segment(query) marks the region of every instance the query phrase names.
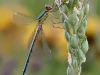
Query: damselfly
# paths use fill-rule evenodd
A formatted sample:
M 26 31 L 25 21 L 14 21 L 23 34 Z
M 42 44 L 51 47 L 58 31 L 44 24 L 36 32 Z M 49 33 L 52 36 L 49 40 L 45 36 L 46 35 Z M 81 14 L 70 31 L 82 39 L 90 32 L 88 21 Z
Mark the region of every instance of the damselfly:
M 36 28 L 34 32 L 34 35 L 33 35 L 29 49 L 30 50 L 26 61 L 25 64 L 24 69 L 22 75 L 25 75 L 26 70 L 30 59 L 32 52 L 33 54 L 34 59 L 36 56 L 36 58 L 40 57 L 40 58 L 44 57 L 45 60 L 45 57 L 43 56 L 50 56 L 51 51 L 50 51 L 49 47 L 48 47 L 45 39 L 44 38 L 43 32 L 42 25 L 45 21 L 49 14 L 49 13 L 52 9 L 53 8 L 49 5 L 46 5 L 44 11 L 37 17 L 38 23 Z M 14 21 L 17 23 L 23 24 L 23 21 L 25 23 L 32 22 L 33 21 L 33 17 L 27 16 L 18 12 L 17 11 L 14 15 Z M 38 42 L 38 40 L 39 42 L 41 38 L 41 43 L 42 43 L 41 47 L 38 46 L 40 46 Z M 44 51 L 42 51 L 43 49 L 42 50 L 43 46 L 43 44 L 45 48 Z M 26 18 L 27 20 L 28 21 L 25 20 Z M 22 19 L 24 20 L 19 20 Z

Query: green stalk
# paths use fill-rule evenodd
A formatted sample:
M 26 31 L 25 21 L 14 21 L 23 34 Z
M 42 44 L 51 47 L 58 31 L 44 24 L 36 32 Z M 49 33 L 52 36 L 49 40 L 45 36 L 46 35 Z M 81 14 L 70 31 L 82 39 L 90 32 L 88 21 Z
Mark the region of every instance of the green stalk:
M 82 62 L 83 64 L 86 60 L 85 54 L 87 53 L 89 47 L 88 46 L 88 42 L 85 34 L 86 30 L 87 16 L 89 10 L 89 6 L 88 2 L 85 1 L 87 0 L 55 0 L 55 4 L 58 8 L 60 13 L 64 20 L 63 19 L 65 34 L 66 41 L 68 42 L 68 62 L 67 75 L 79 75 L 81 74 L 81 70 Z

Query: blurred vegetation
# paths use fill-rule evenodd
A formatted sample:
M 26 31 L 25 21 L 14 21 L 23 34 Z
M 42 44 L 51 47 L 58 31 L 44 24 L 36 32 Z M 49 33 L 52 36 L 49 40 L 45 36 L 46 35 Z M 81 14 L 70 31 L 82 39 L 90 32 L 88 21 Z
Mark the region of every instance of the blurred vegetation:
M 28 43 L 28 41 L 36 25 L 36 23 L 33 23 L 29 25 L 17 25 L 13 23 L 12 15 L 13 13 L 11 9 L 12 7 L 14 10 L 14 7 L 16 11 L 20 11 L 36 17 L 43 9 L 46 2 L 48 2 L 48 0 L 0 0 L 0 75 L 21 75 L 26 58 L 28 51 L 29 50 L 26 50 Z M 67 61 L 67 43 L 64 37 L 64 30 L 54 28 L 50 25 L 53 23 L 49 23 L 47 21 L 43 27 L 46 38 L 49 45 L 52 51 L 52 58 L 50 62 L 41 70 L 38 73 L 38 75 L 66 75 Z M 100 73 L 100 52 L 100 41 L 97 40 L 100 40 L 100 28 L 99 30 L 100 24 L 100 9 L 99 11 L 100 4 L 100 0 L 92 0 L 93 3 L 90 3 L 90 13 L 91 13 L 88 18 L 88 25 L 86 34 L 87 34 L 88 39 L 90 47 L 90 48 L 87 54 L 87 62 L 83 64 L 83 68 L 82 75 L 99 75 Z M 32 62 L 30 62 L 28 70 L 26 75 L 34 75 L 34 72 L 32 67 L 31 66 Z M 97 15 L 95 16 L 90 16 L 92 15 Z M 52 3 L 53 2 L 49 3 L 52 4 Z M 36 73 L 35 75 L 37 75 Z M 94 12 L 91 12 L 92 11 Z
M 96 0 L 98 1 L 95 1 L 96 9 L 97 16 L 98 14 L 100 17 L 100 8 L 99 10 L 100 4 L 99 5 L 100 1 L 100 0 Z

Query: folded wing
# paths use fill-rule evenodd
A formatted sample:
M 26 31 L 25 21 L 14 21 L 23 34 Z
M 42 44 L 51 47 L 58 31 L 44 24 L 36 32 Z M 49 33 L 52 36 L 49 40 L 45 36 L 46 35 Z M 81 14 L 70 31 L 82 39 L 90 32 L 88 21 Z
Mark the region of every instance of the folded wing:
M 35 19 L 31 16 L 28 16 L 22 13 L 18 12 L 14 12 L 13 15 L 13 23 L 17 25 L 24 25 L 29 24 L 33 22 L 34 22 Z
M 33 62 L 30 62 L 30 64 L 32 68 L 33 71 L 34 69 L 35 73 L 37 69 L 38 70 L 42 69 L 42 67 L 46 65 L 50 60 L 51 56 L 51 50 L 48 45 L 45 38 L 43 31 L 44 30 L 40 30 L 40 33 L 39 31 L 37 38 L 36 36 L 36 40 L 35 43 L 32 49 L 31 59 L 29 59 Z M 32 39 L 32 37 L 34 37 L 35 34 L 33 34 L 30 41 L 30 45 L 29 43 L 30 46 L 32 42 L 31 41 L 35 39 Z M 30 49 L 30 48 L 29 47 L 29 49 Z

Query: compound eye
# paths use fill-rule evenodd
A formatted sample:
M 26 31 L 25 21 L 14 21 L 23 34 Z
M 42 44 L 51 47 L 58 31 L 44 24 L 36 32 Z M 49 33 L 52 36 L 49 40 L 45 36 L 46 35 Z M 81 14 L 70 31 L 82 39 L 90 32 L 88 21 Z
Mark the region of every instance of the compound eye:
M 45 5 L 45 9 L 47 10 L 51 10 L 53 8 L 49 5 Z
M 46 7 L 47 10 L 51 10 L 53 8 L 49 7 Z

